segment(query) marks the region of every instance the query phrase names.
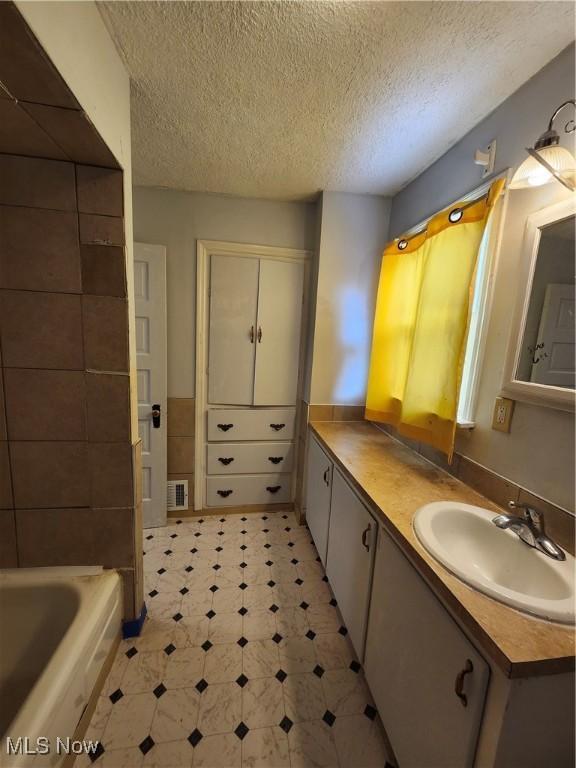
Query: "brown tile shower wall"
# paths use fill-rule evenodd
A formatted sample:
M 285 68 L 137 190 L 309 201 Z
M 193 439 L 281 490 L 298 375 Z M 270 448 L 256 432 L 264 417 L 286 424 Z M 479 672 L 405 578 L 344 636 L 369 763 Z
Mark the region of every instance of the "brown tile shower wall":
M 195 401 L 191 398 L 168 398 L 167 409 L 168 441 L 168 480 L 188 480 L 188 511 L 193 512 L 194 470 Z
M 122 569 L 126 590 L 126 618 L 133 618 L 141 605 L 141 582 L 135 594 L 140 548 L 141 515 L 134 480 L 137 476 L 138 446 L 132 446 L 130 428 L 128 321 L 123 236 L 122 174 L 121 170 L 5 154 L 0 156 L 0 406 L 0 567 L 93 564 Z

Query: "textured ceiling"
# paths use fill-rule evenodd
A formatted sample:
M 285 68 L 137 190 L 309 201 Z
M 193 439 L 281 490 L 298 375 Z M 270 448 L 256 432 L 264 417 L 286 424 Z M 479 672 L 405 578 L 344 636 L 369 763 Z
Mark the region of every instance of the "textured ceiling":
M 392 195 L 430 164 L 568 44 L 574 36 L 574 5 L 570 2 L 306 2 L 278 0 L 273 2 L 102 2 L 98 6 L 132 77 L 133 163 L 136 184 L 278 199 L 307 199 L 321 189 Z

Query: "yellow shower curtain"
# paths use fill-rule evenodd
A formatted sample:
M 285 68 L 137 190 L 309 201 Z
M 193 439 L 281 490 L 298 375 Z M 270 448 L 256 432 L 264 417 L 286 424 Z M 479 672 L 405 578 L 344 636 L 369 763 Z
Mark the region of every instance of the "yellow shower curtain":
M 365 417 L 369 420 L 391 424 L 404 436 L 429 444 L 446 453 L 451 461 L 453 450 L 460 383 L 477 255 L 487 221 L 504 185 L 504 180 L 497 180 L 487 194 L 473 203 L 456 203 L 432 218 L 423 232 L 412 237 L 393 241 L 384 250 L 375 315 Z

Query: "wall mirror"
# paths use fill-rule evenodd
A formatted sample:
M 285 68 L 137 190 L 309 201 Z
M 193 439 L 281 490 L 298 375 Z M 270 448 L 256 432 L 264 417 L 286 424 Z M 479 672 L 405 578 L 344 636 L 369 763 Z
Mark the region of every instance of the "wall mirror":
M 502 390 L 504 394 L 514 399 L 566 410 L 574 410 L 576 380 L 575 361 L 575 246 L 576 200 L 572 197 L 528 216 L 522 253 L 518 301 L 512 323 Z

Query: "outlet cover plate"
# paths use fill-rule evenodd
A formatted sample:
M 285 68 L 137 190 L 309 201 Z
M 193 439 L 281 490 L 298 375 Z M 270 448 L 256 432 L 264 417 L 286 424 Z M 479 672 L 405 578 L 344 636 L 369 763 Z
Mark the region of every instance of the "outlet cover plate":
M 495 401 L 492 423 L 492 429 L 508 433 L 510 432 L 511 422 L 514 406 L 514 401 L 507 398 L 497 397 Z

